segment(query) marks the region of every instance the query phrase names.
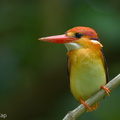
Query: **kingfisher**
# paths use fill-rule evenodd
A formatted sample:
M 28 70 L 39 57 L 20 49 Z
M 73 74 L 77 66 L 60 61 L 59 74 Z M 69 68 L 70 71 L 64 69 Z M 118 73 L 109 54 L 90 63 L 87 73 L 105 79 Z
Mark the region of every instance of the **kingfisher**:
M 109 94 L 110 90 L 105 87 L 105 85 L 108 81 L 108 71 L 106 63 L 102 50 L 103 45 L 101 44 L 97 34 L 95 30 L 89 27 L 78 26 L 68 30 L 65 34 L 52 36 L 39 38 L 38 40 L 48 42 L 55 43 L 59 43 L 64 44 L 67 49 L 68 65 L 68 71 L 70 82 L 70 88 L 73 95 L 76 100 L 80 103 L 84 105 L 88 112 L 96 109 L 98 106 L 98 102 L 91 106 L 88 106 L 85 102 L 85 101 L 101 89 L 104 89 L 107 94 Z

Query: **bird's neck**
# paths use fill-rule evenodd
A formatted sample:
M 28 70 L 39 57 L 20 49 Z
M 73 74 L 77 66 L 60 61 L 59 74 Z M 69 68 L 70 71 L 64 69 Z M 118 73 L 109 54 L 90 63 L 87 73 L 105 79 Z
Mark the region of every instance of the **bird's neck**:
M 76 43 L 83 47 L 84 48 L 88 48 L 100 50 L 103 46 L 102 45 L 99 41 L 95 40 L 91 40 L 86 38 L 82 38 L 82 39 L 76 41 Z
M 89 39 L 85 40 L 87 39 L 84 39 L 80 40 L 75 41 L 77 42 L 64 43 L 64 44 L 68 51 L 75 50 L 82 48 L 87 48 L 99 50 L 102 48 L 100 47 L 103 47 L 101 43 L 99 41 L 93 40 L 87 40 Z

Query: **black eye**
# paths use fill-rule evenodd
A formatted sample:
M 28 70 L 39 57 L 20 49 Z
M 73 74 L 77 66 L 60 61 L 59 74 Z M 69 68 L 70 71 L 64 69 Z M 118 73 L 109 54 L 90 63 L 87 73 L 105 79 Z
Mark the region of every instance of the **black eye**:
M 75 33 L 74 37 L 77 38 L 79 38 L 83 36 L 81 33 Z

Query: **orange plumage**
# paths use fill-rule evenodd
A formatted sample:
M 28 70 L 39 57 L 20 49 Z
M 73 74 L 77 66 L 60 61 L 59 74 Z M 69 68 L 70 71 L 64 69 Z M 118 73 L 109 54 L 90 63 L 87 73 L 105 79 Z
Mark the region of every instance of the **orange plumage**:
M 88 27 L 84 27 L 78 26 L 80 27 L 75 27 L 67 31 L 66 34 L 54 36 L 47 37 L 41 38 L 38 40 L 49 42 L 57 43 L 61 43 L 65 45 L 68 50 L 67 54 L 68 58 L 68 67 L 69 71 L 70 85 L 71 91 L 76 100 L 84 105 L 89 111 L 93 110 L 97 108 L 98 103 L 95 104 L 91 107 L 88 106 L 84 101 L 86 100 L 102 88 L 109 92 L 105 87 L 101 87 L 105 85 L 108 79 L 106 64 L 104 58 L 104 57 L 101 51 L 102 47 L 103 47 L 102 44 L 101 44 L 97 34 L 94 30 Z

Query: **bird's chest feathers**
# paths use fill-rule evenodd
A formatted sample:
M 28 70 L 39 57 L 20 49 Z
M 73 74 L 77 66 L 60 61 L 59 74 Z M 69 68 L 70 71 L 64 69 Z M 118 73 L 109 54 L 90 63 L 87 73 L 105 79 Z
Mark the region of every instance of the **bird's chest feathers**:
M 87 49 L 81 48 L 81 49 L 69 51 L 67 54 L 68 56 L 68 63 L 69 61 L 70 65 L 75 66 L 73 65 L 80 67 L 78 66 L 82 67 L 83 65 L 83 67 L 88 66 L 90 66 L 88 65 L 93 63 L 94 64 L 97 59 L 98 61 L 99 55 L 100 54 L 89 49 Z
M 71 90 L 73 94 L 76 99 L 83 98 L 81 99 L 86 99 L 90 96 L 96 91 L 100 89 L 100 86 L 104 85 L 106 81 L 105 82 L 105 77 L 104 68 L 101 60 L 99 54 L 101 53 L 95 53 L 94 51 L 87 49 L 81 49 L 77 50 L 70 51 L 67 53 L 68 57 L 68 64 L 70 75 L 70 84 Z
M 103 70 L 103 66 L 102 61 L 100 57 L 99 53 L 96 53 L 91 50 L 87 49 L 81 49 L 77 50 L 70 51 L 67 53 L 68 57 L 68 66 L 71 77 L 74 76 L 74 77 L 78 77 L 78 78 L 82 76 L 83 76 L 83 77 L 87 75 L 87 76 L 91 76 L 94 72 L 94 75 L 97 71 L 101 72 L 99 71 Z

